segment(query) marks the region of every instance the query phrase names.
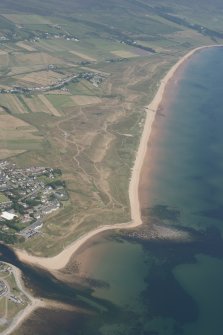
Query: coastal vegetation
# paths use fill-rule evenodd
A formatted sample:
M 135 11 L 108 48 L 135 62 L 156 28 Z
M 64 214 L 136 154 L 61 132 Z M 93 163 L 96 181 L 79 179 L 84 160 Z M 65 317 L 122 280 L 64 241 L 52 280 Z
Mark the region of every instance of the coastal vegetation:
M 1 0 L 0 8 L 0 163 L 14 168 L 3 176 L 0 187 L 7 178 L 9 195 L 1 188 L 0 197 L 1 220 L 0 240 L 21 250 L 19 256 L 29 254 L 29 260 L 34 263 L 38 257 L 40 265 L 54 272 L 55 276 L 66 277 L 66 273 L 55 271 L 64 266 L 69 260 L 72 253 L 96 233 L 115 228 L 135 227 L 142 220 L 134 220 L 132 213 L 134 202 L 129 199 L 129 183 L 132 193 L 137 190 L 142 163 L 135 166 L 138 170 L 133 189 L 130 182 L 136 154 L 143 156 L 146 150 L 149 130 L 145 131 L 144 125 L 151 127 L 156 110 L 161 116 L 162 108 L 161 101 L 166 82 L 173 77 L 175 65 L 187 53 L 196 48 L 208 45 L 221 45 L 223 41 L 222 6 L 220 0 L 209 1 L 159 0 L 114 0 L 109 2 L 101 0 L 48 0 L 23 0 L 21 4 L 15 0 Z M 0 264 L 0 312 L 1 316 L 0 331 L 6 329 L 13 318 L 26 307 L 32 307 L 33 301 L 19 286 L 18 276 L 6 265 Z M 22 175 L 31 169 L 35 172 L 38 167 L 43 167 L 40 175 L 25 175 L 23 191 L 32 196 L 27 198 L 11 191 L 12 175 L 16 184 Z M 161 224 L 150 230 L 150 237 L 178 238 L 183 235 L 173 227 L 164 229 Z M 167 218 L 167 207 L 155 207 L 150 216 Z M 33 196 L 27 188 L 32 176 L 35 181 L 31 186 L 41 185 L 41 191 Z M 128 235 L 128 239 L 147 238 L 149 233 Z M 191 235 L 184 232 L 183 238 L 188 241 Z M 179 213 L 168 211 L 172 218 Z M 9 286 L 12 290 L 12 296 L 6 292 Z M 152 101 L 158 89 L 159 96 Z M 140 207 L 134 211 L 140 216 Z M 52 258 L 60 252 L 60 258 Z M 138 195 L 135 204 L 139 206 Z M 47 209 L 45 205 L 54 205 Z M 11 211 L 4 213 L 5 208 Z
M 203 18 L 209 14 L 209 3 L 202 7 L 202 15 L 195 14 L 191 6 L 179 2 L 174 8 L 171 1 L 165 2 L 129 1 L 125 0 L 106 3 L 99 1 L 66 1 L 65 5 L 58 1 L 24 1 L 20 5 L 13 1 L 1 1 L 0 72 L 0 117 L 1 123 L 0 148 L 0 159 L 8 159 L 19 167 L 46 166 L 62 171 L 70 201 L 59 211 L 51 214 L 44 221 L 42 231 L 44 238 L 40 235 L 18 243 L 18 248 L 23 248 L 36 255 L 48 256 L 56 254 L 80 236 L 102 225 L 117 224 L 131 221 L 128 188 L 131 171 L 145 120 L 145 107 L 150 102 L 156 91 L 161 79 L 171 66 L 187 51 L 197 46 L 222 43 L 222 30 L 219 11 L 214 11 L 215 19 L 204 22 Z

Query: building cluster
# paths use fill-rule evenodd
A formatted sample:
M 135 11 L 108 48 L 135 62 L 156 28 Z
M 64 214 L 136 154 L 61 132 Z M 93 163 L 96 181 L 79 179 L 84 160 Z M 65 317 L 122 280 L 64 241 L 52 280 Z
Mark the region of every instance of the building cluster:
M 93 86 L 97 87 L 102 83 L 104 78 L 101 74 L 92 72 L 85 72 L 87 73 L 83 73 L 79 74 L 79 78 L 82 79 L 83 79 L 87 80 L 93 84 Z
M 112 58 L 107 58 L 105 61 L 108 63 L 114 63 L 119 62 L 128 61 L 128 58 L 122 57 L 114 57 Z
M 12 271 L 11 266 L 6 263 L 5 263 L 1 261 L 0 262 L 0 273 L 10 273 Z
M 16 295 L 11 293 L 9 283 L 6 284 L 5 278 L 4 280 L 0 280 L 0 298 L 4 296 L 8 296 L 6 297 L 12 302 L 16 304 L 24 304 L 25 302 L 21 297 L 21 293 L 20 296 L 16 296 Z M 7 281 L 7 279 L 10 274 L 14 274 L 13 273 L 12 267 L 8 264 L 4 262 L 1 261 L 0 264 L 0 273 L 5 273 L 9 274 L 5 277 Z
M 5 36 L 0 36 L 0 41 L 9 41 L 9 39 Z
M 151 53 L 156 53 L 155 49 L 152 48 L 144 45 L 139 44 L 135 41 L 131 39 L 127 39 L 129 38 L 125 39 L 124 39 L 119 42 L 122 44 L 123 44 L 131 46 L 136 48 L 141 49 L 145 51 L 147 51 Z
M 52 90 L 57 90 L 62 88 L 77 78 L 78 78 L 78 75 L 76 74 L 72 74 L 65 78 L 61 78 L 49 85 L 34 87 L 26 87 L 14 86 L 13 88 L 9 89 L 0 89 L 0 93 L 5 94 L 9 93 L 14 94 L 34 93 L 35 92 L 46 92 Z M 48 67 L 48 68 L 51 67 L 52 69 L 52 65 L 51 63 Z
M 23 41 L 27 42 L 31 42 L 33 43 L 38 42 L 42 39 L 63 39 L 65 40 L 79 42 L 79 38 L 76 35 L 72 34 L 71 33 L 64 30 L 61 25 L 57 24 L 50 24 L 46 25 L 51 29 L 48 32 L 39 30 L 33 30 L 31 34 L 29 35 L 31 36 Z M 20 24 L 21 25 L 17 25 L 17 28 L 23 30 L 27 28 L 25 26 Z M 52 31 L 55 30 L 57 31 Z
M 63 39 L 68 41 L 72 41 L 79 42 L 79 38 L 75 35 L 71 34 L 67 32 L 55 32 L 57 33 L 51 32 L 35 32 L 37 31 L 33 32 L 33 36 L 29 39 L 24 41 L 32 42 L 33 43 L 38 42 L 42 39 Z M 56 27 L 55 25 L 54 28 Z
M 8 294 L 8 288 L 6 284 L 3 280 L 0 280 L 0 297 L 2 297 Z
M 89 72 L 85 72 L 85 73 L 76 74 L 72 74 L 65 78 L 61 78 L 49 85 L 34 87 L 28 87 L 14 86 L 10 89 L 6 89 L 0 88 L 0 93 L 5 94 L 20 94 L 35 93 L 46 92 L 59 89 L 63 90 L 67 84 L 68 85 L 71 82 L 75 82 L 79 80 L 80 79 L 85 79 L 89 81 L 96 87 L 97 87 L 102 83 L 103 79 L 103 78 L 100 74 L 96 73 Z M 51 69 L 51 70 L 56 68 L 53 64 L 49 64 L 47 69 Z
M 16 304 L 24 304 L 23 298 L 22 300 L 21 297 L 16 296 L 12 294 L 9 296 L 9 300 Z
M 40 229 L 43 225 L 43 218 L 47 215 L 59 209 L 64 201 L 68 200 L 68 196 L 65 187 L 65 183 L 60 179 L 61 173 L 60 169 L 55 169 L 44 167 L 31 167 L 22 169 L 17 168 L 15 164 L 11 164 L 7 161 L 0 161 L 0 227 L 4 232 L 4 230 L 20 234 L 26 238 L 28 238 L 39 233 Z

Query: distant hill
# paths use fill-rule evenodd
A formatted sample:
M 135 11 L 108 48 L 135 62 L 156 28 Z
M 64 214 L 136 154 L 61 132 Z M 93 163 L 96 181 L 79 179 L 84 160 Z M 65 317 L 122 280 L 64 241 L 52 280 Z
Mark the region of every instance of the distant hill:
M 223 4 L 222 0 L 195 0 L 164 0 L 114 0 L 110 1 L 98 0 L 66 0 L 62 1 L 58 0 L 23 0 L 22 2 L 15 0 L 2 0 L 0 3 L 0 8 L 3 12 L 11 11 L 29 13 L 35 13 L 41 15 L 61 15 L 65 14 L 70 16 L 74 16 L 81 13 L 87 13 L 90 17 L 94 12 L 94 18 L 96 14 L 99 23 L 102 18 L 103 18 L 102 11 L 109 12 L 111 15 L 126 12 L 131 17 L 144 13 L 143 15 L 149 14 L 161 16 L 166 19 L 171 19 L 171 17 L 167 17 L 168 14 L 182 19 L 190 24 L 197 24 L 219 32 L 223 32 Z

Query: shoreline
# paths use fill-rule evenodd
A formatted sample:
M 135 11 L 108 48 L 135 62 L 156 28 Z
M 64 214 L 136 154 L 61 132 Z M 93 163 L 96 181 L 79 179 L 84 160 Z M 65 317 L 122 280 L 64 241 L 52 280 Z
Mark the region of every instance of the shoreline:
M 21 323 L 25 321 L 29 316 L 33 312 L 39 308 L 56 309 L 61 309 L 69 311 L 75 311 L 81 313 L 86 313 L 86 312 L 83 308 L 83 310 L 80 308 L 76 308 L 65 303 L 56 301 L 56 300 L 43 299 L 39 299 L 31 295 L 28 290 L 24 287 L 22 278 L 22 274 L 19 268 L 9 263 L 5 263 L 9 264 L 12 269 L 16 284 L 20 290 L 29 300 L 30 301 L 28 305 L 15 316 L 12 321 L 8 328 L 1 332 L 1 335 L 9 335 L 19 327 Z
M 145 107 L 146 113 L 145 121 L 132 171 L 129 187 L 129 195 L 131 215 L 131 221 L 126 223 L 121 223 L 113 225 L 107 225 L 101 226 L 85 234 L 66 247 L 64 250 L 54 257 L 40 257 L 29 255 L 25 250 L 14 250 L 19 260 L 25 263 L 31 264 L 42 267 L 52 272 L 64 268 L 67 264 L 74 253 L 86 242 L 91 238 L 98 234 L 109 230 L 122 229 L 130 229 L 142 225 L 141 212 L 141 208 L 139 198 L 139 184 L 143 165 L 146 154 L 154 120 L 155 120 L 156 114 L 162 101 L 167 85 L 180 67 L 183 64 L 195 53 L 201 50 L 216 47 L 223 47 L 223 45 L 211 45 L 198 47 L 190 51 L 179 59 L 169 70 L 161 80 L 157 91 L 153 99 L 149 105 Z M 1 335 L 9 335 L 36 309 L 46 306 L 45 302 L 31 296 L 22 285 L 22 279 L 20 270 L 10 264 L 13 268 L 15 278 L 18 286 L 24 293 L 28 297 L 31 302 L 27 307 L 16 316 L 11 324 Z
M 183 56 L 175 63 L 161 80 L 160 85 L 153 99 L 149 105 L 145 107 L 146 111 L 146 118 L 144 124 L 143 132 L 142 132 L 138 149 L 132 171 L 129 187 L 129 194 L 131 217 L 131 222 L 115 224 L 116 225 L 107 225 L 101 226 L 85 234 L 66 247 L 64 250 L 57 255 L 52 257 L 39 257 L 30 255 L 25 251 L 16 249 L 15 252 L 20 261 L 33 264 L 45 268 L 50 271 L 53 271 L 61 269 L 66 266 L 73 254 L 88 240 L 92 237 L 102 232 L 110 230 L 135 228 L 142 225 L 141 212 L 139 197 L 139 190 L 138 190 L 141 172 L 143 165 L 152 128 L 153 123 L 155 119 L 157 111 L 162 101 L 166 86 L 173 77 L 180 66 L 186 61 L 195 53 L 201 50 L 216 47 L 223 47 L 223 45 L 210 45 L 208 46 L 204 46 L 198 47 L 190 51 L 185 55 Z
M 39 299 L 35 298 L 23 287 L 22 283 L 22 279 L 21 272 L 18 268 L 11 264 L 9 264 L 13 271 L 14 279 L 15 277 L 16 284 L 20 290 L 30 301 L 30 302 L 26 308 L 18 313 L 13 319 L 11 323 L 7 329 L 2 332 L 1 331 L 1 335 L 8 335 L 12 333 L 16 328 L 18 328 L 21 323 L 26 319 L 27 319 L 30 314 L 35 310 L 41 307 L 45 307 L 46 305 L 44 302 Z

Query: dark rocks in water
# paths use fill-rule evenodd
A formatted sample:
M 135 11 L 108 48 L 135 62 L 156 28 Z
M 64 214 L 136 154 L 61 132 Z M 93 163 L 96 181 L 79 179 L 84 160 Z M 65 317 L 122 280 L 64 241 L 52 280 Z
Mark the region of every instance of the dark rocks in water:
M 179 242 L 185 241 L 190 242 L 194 239 L 193 234 L 191 230 L 182 228 L 182 227 L 165 224 L 159 224 L 149 223 L 151 224 L 141 226 L 134 230 L 134 232 L 123 232 L 124 236 L 137 240 L 167 240 Z
M 155 205 L 154 207 L 148 208 L 143 208 L 142 211 L 142 217 L 147 218 L 155 218 L 161 221 L 166 220 L 173 222 L 178 222 L 180 217 L 180 212 L 178 209 L 170 207 L 166 205 Z
M 110 286 L 109 283 L 106 282 L 102 280 L 92 278 L 88 277 L 83 277 L 85 278 L 80 278 L 82 279 L 82 283 L 85 284 L 87 284 L 91 286 L 89 287 L 96 288 L 104 288 L 109 289 Z

